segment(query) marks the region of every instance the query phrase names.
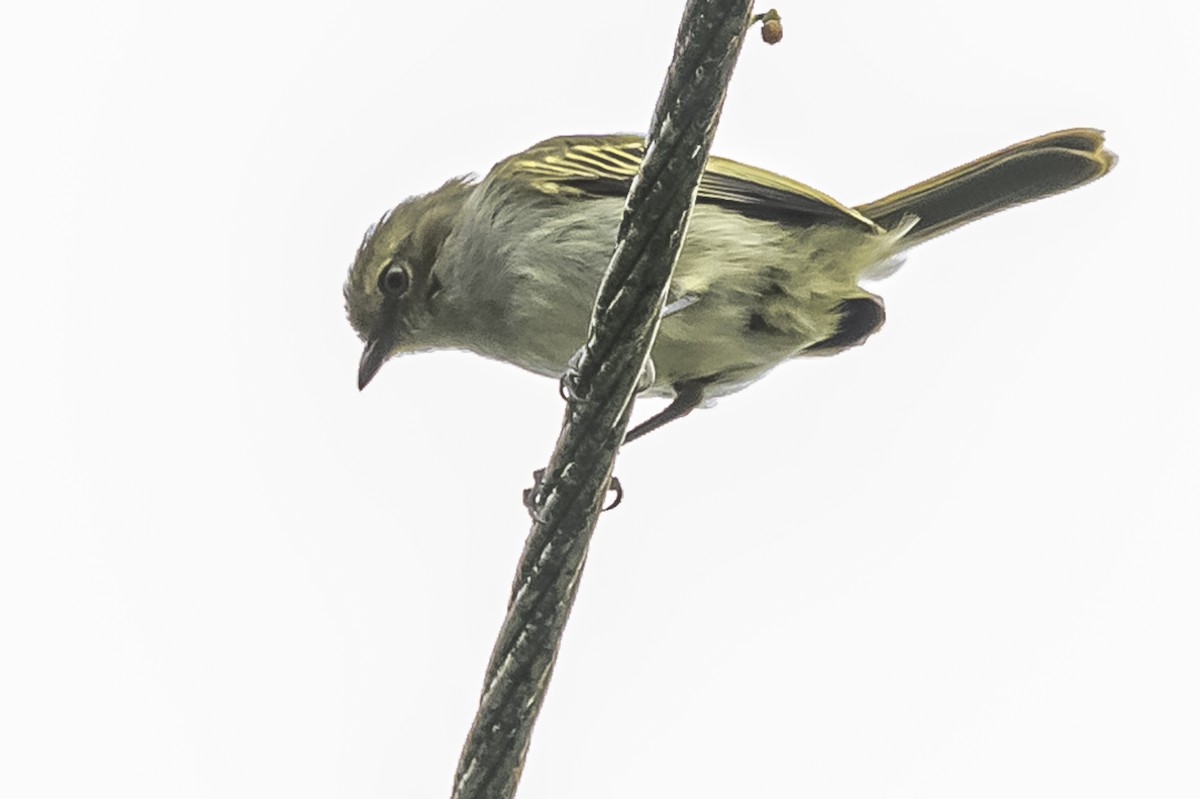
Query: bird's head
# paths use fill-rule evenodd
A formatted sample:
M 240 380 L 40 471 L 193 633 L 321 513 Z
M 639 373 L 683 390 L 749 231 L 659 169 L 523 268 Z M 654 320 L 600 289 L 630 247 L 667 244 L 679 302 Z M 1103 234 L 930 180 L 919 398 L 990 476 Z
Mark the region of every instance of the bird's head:
M 344 285 L 346 311 L 351 324 L 365 344 L 358 372 L 359 389 L 365 387 L 389 358 L 395 355 L 431 347 L 435 343 L 431 329 L 436 313 L 438 296 L 443 287 L 434 270 L 438 255 L 472 186 L 465 179 L 459 178 L 448 182 L 434 192 L 406 199 L 367 230 Z

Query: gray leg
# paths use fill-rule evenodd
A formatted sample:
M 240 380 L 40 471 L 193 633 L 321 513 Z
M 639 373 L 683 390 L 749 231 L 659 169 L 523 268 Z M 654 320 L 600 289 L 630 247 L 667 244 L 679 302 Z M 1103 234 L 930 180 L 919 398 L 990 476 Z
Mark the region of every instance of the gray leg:
M 672 402 L 663 410 L 628 431 L 624 443 L 626 444 L 674 420 L 681 418 L 689 413 L 702 403 L 706 381 L 690 381 L 673 385 L 676 395 Z

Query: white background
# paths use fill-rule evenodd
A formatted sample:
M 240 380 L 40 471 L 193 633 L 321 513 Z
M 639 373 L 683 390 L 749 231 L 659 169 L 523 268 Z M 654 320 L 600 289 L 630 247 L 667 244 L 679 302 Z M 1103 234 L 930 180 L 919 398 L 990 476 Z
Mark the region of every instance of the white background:
M 2 199 L 3 501 L 0 510 L 0 795 L 8 797 L 446 797 L 528 524 L 519 494 L 550 452 L 562 415 L 555 382 L 464 354 L 419 355 L 390 363 L 364 394 L 354 388 L 360 345 L 343 317 L 341 283 L 364 228 L 394 203 L 554 134 L 644 130 L 668 60 L 683 3 L 622 0 L 583 4 L 515 1 L 444 3 L 61 3 L 5 11 L 0 33 Z M 617 462 L 626 504 L 603 518 L 521 787 L 522 798 L 639 796 L 952 797 L 1197 796 L 1200 424 L 1195 314 L 1197 12 L 1193 3 L 787 3 L 782 46 L 748 40 L 719 131 L 716 152 L 800 178 L 850 203 L 863 202 L 1025 137 L 1073 125 L 1103 126 L 1122 162 L 1113 175 L 1080 191 L 994 218 L 922 248 L 884 285 L 890 321 L 865 347 L 828 360 L 799 362 L 630 448 Z

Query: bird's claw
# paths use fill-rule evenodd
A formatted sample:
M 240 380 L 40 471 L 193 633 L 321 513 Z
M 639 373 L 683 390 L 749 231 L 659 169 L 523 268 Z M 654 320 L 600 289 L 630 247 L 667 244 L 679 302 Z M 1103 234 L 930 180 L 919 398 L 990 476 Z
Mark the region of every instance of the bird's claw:
M 545 474 L 545 468 L 534 470 L 533 475 L 534 485 L 530 488 L 524 489 L 522 496 L 522 500 L 532 520 L 536 522 L 542 521 L 538 514 L 538 509 L 543 498 L 541 494 L 543 486 L 543 478 Z
M 578 367 L 582 359 L 585 349 L 581 347 L 570 358 L 559 382 L 559 390 L 560 396 L 564 401 L 587 402 L 586 397 L 581 396 L 577 390 L 577 382 L 580 375 Z
M 522 496 L 522 500 L 532 520 L 539 523 L 544 521 L 538 514 L 539 508 L 545 497 L 542 493 L 544 486 L 543 482 L 546 469 L 538 469 L 533 472 L 534 485 L 530 488 L 524 489 Z M 608 511 L 614 509 L 620 505 L 625 494 L 619 478 L 611 476 L 607 490 L 615 493 L 615 497 L 610 503 L 603 507 L 601 511 Z
M 624 493 L 620 480 L 616 476 L 612 476 L 609 483 L 608 490 L 614 492 L 615 496 L 611 503 L 602 508 L 602 511 L 609 511 L 614 509 L 619 506 L 623 499 Z

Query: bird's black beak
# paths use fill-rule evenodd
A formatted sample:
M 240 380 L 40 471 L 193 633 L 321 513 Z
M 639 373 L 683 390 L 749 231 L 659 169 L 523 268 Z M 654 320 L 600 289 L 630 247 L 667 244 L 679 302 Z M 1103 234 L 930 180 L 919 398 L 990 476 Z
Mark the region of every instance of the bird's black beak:
M 358 373 L 358 387 L 360 391 L 366 387 L 379 370 L 388 357 L 391 343 L 376 336 L 368 340 L 361 356 Z

